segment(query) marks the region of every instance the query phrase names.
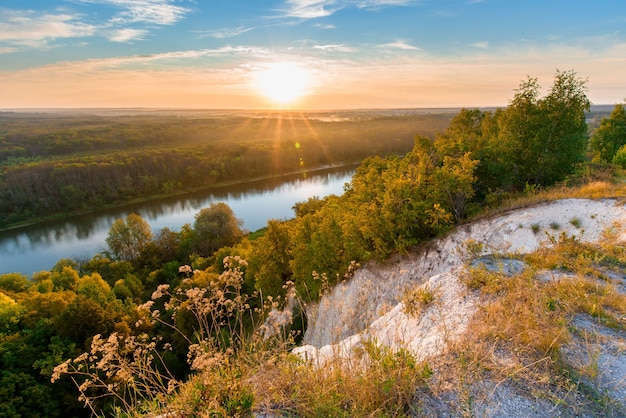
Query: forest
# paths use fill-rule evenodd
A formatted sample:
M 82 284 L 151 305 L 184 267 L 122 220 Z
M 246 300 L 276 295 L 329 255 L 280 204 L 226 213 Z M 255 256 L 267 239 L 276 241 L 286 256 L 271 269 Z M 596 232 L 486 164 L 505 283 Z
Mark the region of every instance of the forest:
M 313 169 L 325 166 L 356 163 L 371 155 L 403 154 L 410 151 L 415 133 L 431 137 L 446 126 L 453 114 L 449 112 L 427 113 L 380 114 L 363 111 L 326 114 L 270 113 L 221 113 L 209 112 L 205 115 L 195 112 L 118 115 L 103 114 L 91 115 L 64 113 L 20 113 L 0 112 L 0 229 L 19 224 L 127 203 L 137 199 L 147 199 L 178 194 L 219 185 Z
M 347 279 L 362 262 L 408 251 L 510 197 L 552 186 L 586 182 L 626 163 L 626 112 L 621 104 L 590 128 L 590 103 L 586 95 L 586 83 L 572 71 L 557 71 L 546 96 L 535 77 L 522 81 L 505 109 L 462 109 L 453 115 L 412 116 L 333 123 L 310 120 L 285 120 L 257 118 L 219 120 L 139 117 L 114 120 L 92 118 L 50 119 L 36 126 L 13 115 L 2 115 L 1 219 L 6 219 L 4 226 L 53 213 L 87 210 L 109 201 L 117 202 L 238 179 L 296 170 L 303 164 L 312 166 L 362 161 L 343 196 L 313 197 L 294 206 L 294 219 L 286 221 L 270 220 L 265 229 L 245 235 L 229 207 L 219 202 L 199 211 L 193 222 L 177 232 L 166 229 L 154 232 L 140 216 L 132 214 L 115 222 L 106 240 L 108 250 L 86 261 L 63 259 L 52 269 L 34 275 L 6 274 L 0 277 L 0 416 L 125 416 L 171 402 L 171 396 L 183 390 L 182 382 L 197 373 L 213 369 L 215 381 L 195 388 L 186 405 L 190 408 L 211 408 L 215 416 L 247 416 L 256 401 L 238 379 L 236 354 L 248 347 L 255 324 L 264 323 L 272 308 L 282 307 L 294 292 L 305 303 L 315 301 L 336 282 Z M 307 325 L 304 311 L 295 307 L 292 331 L 294 345 Z

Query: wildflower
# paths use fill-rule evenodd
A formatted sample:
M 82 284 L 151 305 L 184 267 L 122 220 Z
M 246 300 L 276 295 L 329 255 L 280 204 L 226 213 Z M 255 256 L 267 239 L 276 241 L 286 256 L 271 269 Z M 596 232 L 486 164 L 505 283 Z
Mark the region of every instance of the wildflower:
M 169 288 L 169 284 L 162 284 L 157 287 L 157 288 L 152 294 L 150 299 L 155 300 L 161 297 L 166 294 L 166 292 Z
M 51 379 L 52 384 L 53 383 L 59 380 L 62 374 L 68 373 L 68 370 L 71 359 L 70 361 L 69 359 L 64 362 L 54 367 L 53 372 Z
M 192 270 L 191 266 L 187 265 L 183 265 L 179 267 L 179 273 L 184 273 L 188 278 L 192 272 Z
M 153 300 L 150 300 L 141 305 L 137 306 L 137 310 L 140 311 L 144 311 L 142 310 L 149 311 L 152 306 L 153 306 L 154 302 Z

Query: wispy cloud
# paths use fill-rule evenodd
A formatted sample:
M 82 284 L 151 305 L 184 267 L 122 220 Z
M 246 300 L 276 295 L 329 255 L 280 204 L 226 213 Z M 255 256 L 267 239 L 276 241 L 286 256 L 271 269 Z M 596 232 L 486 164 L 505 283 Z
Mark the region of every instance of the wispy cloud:
M 409 44 L 409 43 L 403 40 L 396 40 L 396 41 L 389 43 L 379 45 L 379 47 L 384 48 L 388 48 L 404 50 L 417 50 L 421 49 L 417 47 Z
M 282 11 L 285 16 L 307 19 L 319 18 L 331 15 L 342 7 L 335 6 L 336 1 L 330 0 L 287 0 L 286 6 Z
M 113 15 L 96 23 L 86 23 L 90 17 L 82 14 L 74 14 L 67 12 L 48 12 L 28 10 L 4 9 L 0 11 L 0 41 L 11 46 L 26 46 L 38 48 L 49 47 L 52 41 L 57 39 L 78 38 L 92 36 L 102 36 L 114 42 L 128 42 L 145 39 L 150 30 L 156 25 L 171 25 L 183 19 L 193 9 L 174 4 L 176 0 L 73 0 L 79 3 L 108 5 L 114 8 Z M 129 28 L 131 24 L 140 28 Z
M 269 54 L 268 50 L 263 48 L 244 46 L 226 46 L 215 49 L 206 49 L 175 51 L 169 52 L 116 57 L 100 59 L 95 59 L 73 62 L 65 62 L 46 67 L 48 68 L 65 67 L 80 68 L 86 71 L 108 68 L 118 68 L 150 63 L 158 61 L 168 61 L 175 64 L 185 60 L 191 60 L 206 57 L 259 56 L 265 56 Z
M 59 38 L 69 38 L 90 36 L 94 34 L 96 30 L 95 26 L 80 22 L 79 16 L 61 13 L 57 14 L 45 13 L 38 13 L 33 11 L 11 10 L 5 10 L 1 12 L 0 27 L 0 41 L 4 41 L 14 45 L 19 45 L 39 47 L 43 47 L 51 40 Z
M 128 2 L 115 2 L 122 3 L 122 6 L 128 8 L 120 13 L 112 20 L 124 23 L 139 23 L 137 22 L 165 25 L 170 25 L 182 19 L 190 10 L 184 7 L 172 5 L 164 1 L 154 1 L 144 0 L 130 3 Z
M 362 8 L 378 8 L 386 6 L 405 6 L 410 4 L 414 2 L 414 0 L 362 0 L 355 2 L 357 7 Z
M 329 52 L 355 52 L 356 50 L 355 48 L 340 44 L 328 44 L 326 45 L 315 45 L 311 48 L 318 50 Z
M 329 30 L 330 29 L 336 29 L 336 26 L 331 24 L 321 24 L 317 23 L 319 24 L 314 24 L 313 27 L 317 27 L 316 28 Z
M 468 45 L 475 48 L 484 49 L 489 49 L 490 44 L 486 41 L 482 41 L 478 42 L 471 43 Z
M 148 31 L 142 29 L 122 28 L 124 29 L 119 29 L 112 32 L 108 38 L 110 40 L 114 42 L 129 42 L 135 40 L 143 40 Z
M 340 10 L 351 7 L 356 7 L 362 9 L 377 9 L 390 6 L 404 6 L 412 3 L 416 0 L 286 0 L 285 7 L 280 10 L 284 16 L 305 19 L 311 19 L 329 16 Z
M 0 47 L 0 54 L 6 54 L 13 53 L 18 51 L 18 49 L 13 47 Z
M 170 25 L 183 19 L 185 15 L 191 12 L 191 8 L 175 5 L 173 0 L 78 0 L 83 3 L 104 4 L 113 6 L 121 10 L 111 18 L 111 23 L 116 24 L 139 23 L 145 23 L 163 25 Z
M 240 27 L 229 29 L 222 29 L 211 31 L 198 32 L 200 38 L 210 37 L 218 39 L 223 39 L 235 37 L 244 33 L 251 31 L 255 29 L 254 27 L 246 27 L 240 26 Z

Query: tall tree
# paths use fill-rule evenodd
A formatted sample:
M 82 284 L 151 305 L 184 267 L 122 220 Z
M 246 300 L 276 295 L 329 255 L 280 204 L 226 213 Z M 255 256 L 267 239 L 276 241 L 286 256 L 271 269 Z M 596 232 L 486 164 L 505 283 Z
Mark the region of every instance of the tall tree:
M 263 236 L 254 241 L 252 253 L 250 256 L 249 268 L 246 274 L 253 276 L 255 280 L 255 285 L 258 290 L 262 291 L 264 297 L 269 296 L 285 295 L 284 285 L 292 276 L 290 261 L 291 243 L 290 238 L 289 223 L 271 219 L 267 222 L 267 230 Z M 304 223 L 300 220 L 299 224 Z
M 243 236 L 242 221 L 235 217 L 234 213 L 230 207 L 224 202 L 212 203 L 209 207 L 203 209 L 196 214 L 193 229 L 195 235 L 193 248 L 201 256 L 209 256 L 222 247 L 235 245 Z
M 152 233 L 149 224 L 139 215 L 131 213 L 124 219 L 119 219 L 115 220 L 105 241 L 109 247 L 113 255 L 119 259 L 133 262 L 137 261 L 152 239 Z
M 589 145 L 591 150 L 594 154 L 594 158 L 598 159 L 605 162 L 611 162 L 619 149 L 626 144 L 626 110 L 622 104 L 616 104 L 610 116 L 602 120 L 599 127 L 593 133 L 590 139 Z
M 526 183 L 549 185 L 561 180 L 568 174 L 572 172 L 574 164 L 583 160 L 587 140 L 585 114 L 590 109 L 590 103 L 586 95 L 586 80 L 578 78 L 574 71 L 556 71 L 552 87 L 544 98 L 539 98 L 540 87 L 536 78 L 529 78 L 521 84 L 507 109 L 503 112 L 498 137 L 493 139 L 500 141 L 502 146 L 498 147 L 500 154 L 491 156 L 498 160 L 513 173 L 515 186 L 522 186 Z

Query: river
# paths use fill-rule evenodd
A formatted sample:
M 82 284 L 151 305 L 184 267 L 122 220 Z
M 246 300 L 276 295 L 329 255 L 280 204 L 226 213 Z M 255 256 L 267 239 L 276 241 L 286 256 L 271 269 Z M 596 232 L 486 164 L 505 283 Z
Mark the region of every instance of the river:
M 264 227 L 269 219 L 289 219 L 294 217 L 293 205 L 314 196 L 339 195 L 343 193 L 345 183 L 349 182 L 356 167 L 342 167 L 326 169 L 221 187 L 176 197 L 166 198 L 67 218 L 0 232 L 0 274 L 16 272 L 30 276 L 35 272 L 51 269 L 57 261 L 63 258 L 81 259 L 85 260 L 106 249 L 105 239 L 114 221 L 136 212 L 149 223 L 154 233 L 165 227 L 178 232 L 184 224 L 193 224 L 194 216 L 203 208 L 215 202 L 225 202 L 232 208 L 236 217 L 242 220 L 244 229 L 254 231 Z

